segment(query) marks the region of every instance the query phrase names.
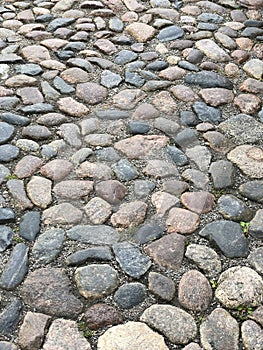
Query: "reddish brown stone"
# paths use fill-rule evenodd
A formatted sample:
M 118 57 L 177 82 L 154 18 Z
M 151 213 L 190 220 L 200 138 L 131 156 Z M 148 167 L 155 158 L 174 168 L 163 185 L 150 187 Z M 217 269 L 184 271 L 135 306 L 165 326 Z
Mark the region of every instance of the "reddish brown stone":
M 234 105 L 238 108 L 239 108 L 241 112 L 247 114 L 251 114 L 255 113 L 260 110 L 262 104 L 261 100 L 258 96 L 251 94 L 239 94 L 234 100 Z
M 105 223 L 110 216 L 112 212 L 111 206 L 109 203 L 102 199 L 98 197 L 93 197 L 87 204 L 84 208 L 83 208 L 87 216 L 91 222 L 91 223 L 96 224 L 101 224 Z
M 155 29 L 147 24 L 136 22 L 131 24 L 126 27 L 126 31 L 138 41 L 141 42 L 146 42 L 150 39 L 155 35 Z
M 79 199 L 87 197 L 92 191 L 93 189 L 93 182 L 91 181 L 79 180 L 67 180 L 69 181 L 64 181 L 60 182 L 54 186 L 53 191 L 58 197 L 75 200 L 73 199 Z
M 125 89 L 113 96 L 113 104 L 118 108 L 125 110 L 129 110 L 134 108 L 140 101 L 146 97 L 146 93 L 139 89 Z
M 201 89 L 200 92 L 201 97 L 203 98 L 206 103 L 212 106 L 216 107 L 221 105 L 228 104 L 232 102 L 234 98 L 234 94 L 229 89 L 219 88 L 208 88 L 206 89 Z
M 114 147 L 119 151 L 125 154 L 128 158 L 133 159 L 143 159 L 150 154 L 148 153 L 155 154 L 156 150 L 165 147 L 169 139 L 165 136 L 159 135 L 149 135 L 145 136 L 141 135 L 136 135 L 129 138 L 120 141 L 115 143 Z
M 80 164 L 76 171 L 77 176 L 81 178 L 93 178 L 99 180 L 107 180 L 111 179 L 112 173 L 112 171 L 110 167 L 102 163 L 98 163 L 87 162 L 87 161 Z
M 167 231 L 170 232 L 175 232 L 185 234 L 189 234 L 194 232 L 197 228 L 200 222 L 199 216 L 197 214 L 185 209 L 179 208 L 172 208 L 169 213 L 168 217 L 166 221 Z
M 49 180 L 45 178 L 37 176 L 33 176 L 30 180 L 27 185 L 27 192 L 28 196 L 33 203 L 37 206 L 44 209 L 50 204 L 52 200 L 51 191 L 52 182 Z
M 41 174 L 53 180 L 54 181 L 59 181 L 66 177 L 72 170 L 73 168 L 73 164 L 67 160 L 63 159 L 55 159 L 51 161 L 50 161 L 40 169 Z
M 263 94 L 263 82 L 252 78 L 248 78 L 240 85 L 239 89 L 246 92 L 258 94 Z
M 44 210 L 42 216 L 42 221 L 47 225 L 58 225 L 56 224 L 66 225 L 79 224 L 81 221 L 83 216 L 83 212 L 69 203 L 61 203 L 63 204 L 56 205 L 47 209 Z
M 76 96 L 88 104 L 93 105 L 97 104 L 105 100 L 107 96 L 107 89 L 104 87 L 96 83 L 83 83 L 77 85 L 76 94 Z
M 179 302 L 183 307 L 192 311 L 198 311 L 196 312 L 205 311 L 209 307 L 212 297 L 212 290 L 209 282 L 203 274 L 196 270 L 190 270 L 183 275 L 180 281 L 178 288 L 178 298 Z
M 214 202 L 215 198 L 214 197 L 211 193 L 207 192 L 203 191 L 205 192 L 188 192 L 184 193 L 181 197 L 182 204 L 188 209 L 199 214 L 207 213 L 208 212 L 212 210 L 215 204 Z
M 122 317 L 121 315 L 115 307 L 106 304 L 100 303 L 92 306 L 88 308 L 84 315 L 83 319 L 84 319 L 90 329 L 95 330 L 102 328 L 109 325 L 115 325 L 121 323 L 122 323 Z
M 30 45 L 25 47 L 21 50 L 21 52 L 22 56 L 28 61 L 30 62 L 37 63 L 41 62 L 43 60 L 50 59 L 50 55 L 48 49 L 40 45 Z
M 185 102 L 194 102 L 198 100 L 199 100 L 199 96 L 189 87 L 182 85 L 175 85 L 177 86 L 173 86 L 170 90 L 176 98 Z
M 41 159 L 35 156 L 31 156 L 29 155 L 24 157 L 17 163 L 16 167 L 15 165 L 14 173 L 18 178 L 22 179 L 28 177 L 30 177 L 42 164 L 43 163 Z
M 44 100 L 43 96 L 37 87 L 26 87 L 24 88 L 18 89 L 16 93 L 21 97 L 23 104 L 27 105 L 30 104 L 40 103 L 44 102 Z
M 133 118 L 137 120 L 144 120 L 158 118 L 160 114 L 158 110 L 152 105 L 148 103 L 144 103 L 140 104 L 132 115 L 132 119 Z
M 67 97 L 59 99 L 57 103 L 59 110 L 74 117 L 80 117 L 84 116 L 88 114 L 89 110 L 84 104 L 78 102 L 72 98 L 70 97 Z
M 126 188 L 123 184 L 116 180 L 110 180 L 106 181 L 102 181 L 97 184 L 95 189 L 97 194 L 108 202 L 112 204 L 116 204 L 120 202 L 124 197 L 126 193 Z
M 160 72 L 159 75 L 161 78 L 173 81 L 176 80 L 180 80 L 185 76 L 186 72 L 185 70 L 179 67 L 173 66 L 165 69 Z
M 87 72 L 80 68 L 76 67 L 72 67 L 72 68 L 67 69 L 61 73 L 60 77 L 71 84 L 82 83 L 89 81 L 89 75 Z
M 176 271 L 180 268 L 184 256 L 185 242 L 185 238 L 184 236 L 174 233 L 165 236 L 154 242 L 146 246 L 144 250 L 146 254 L 150 256 L 154 261 L 157 264 L 166 268 Z
M 127 228 L 131 226 L 137 226 L 143 222 L 146 214 L 147 206 L 144 202 L 140 201 L 133 201 L 135 202 L 125 203 L 121 205 L 118 211 L 111 216 L 111 222 L 114 227 L 118 227 Z
M 155 178 L 160 178 L 173 177 L 179 175 L 176 165 L 173 164 L 164 160 L 151 160 L 147 162 L 147 166 L 143 169 L 143 173 L 144 173 L 149 176 L 151 176 Z
M 174 112 L 176 110 L 177 106 L 176 102 L 175 101 L 172 97 L 170 93 L 167 91 L 162 91 L 160 92 L 154 96 L 153 103 L 156 108 L 162 112 L 167 114 L 169 113 L 170 114 Z

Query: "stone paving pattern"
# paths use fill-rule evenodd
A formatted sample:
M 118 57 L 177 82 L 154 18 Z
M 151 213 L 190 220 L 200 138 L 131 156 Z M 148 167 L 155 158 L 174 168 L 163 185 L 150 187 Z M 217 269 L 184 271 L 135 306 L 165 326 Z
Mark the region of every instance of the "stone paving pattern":
M 0 6 L 0 350 L 91 350 L 160 350 L 173 349 L 196 350 L 263 350 L 263 249 L 262 245 L 263 231 L 263 0 L 181 0 L 38 0 L 32 1 L 2 0 Z

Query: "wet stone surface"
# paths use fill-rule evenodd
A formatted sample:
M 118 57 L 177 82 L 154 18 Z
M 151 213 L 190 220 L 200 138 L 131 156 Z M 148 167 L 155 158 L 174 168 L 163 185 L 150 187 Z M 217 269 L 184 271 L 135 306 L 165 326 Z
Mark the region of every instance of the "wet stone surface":
M 263 87 L 262 0 L 179 1 L 165 0 L 117 0 L 91 1 L 87 0 L 29 1 L 3 0 L 0 6 L 0 299 L 0 348 L 15 350 L 25 349 L 142 350 L 259 349 L 262 323 L 263 151 Z

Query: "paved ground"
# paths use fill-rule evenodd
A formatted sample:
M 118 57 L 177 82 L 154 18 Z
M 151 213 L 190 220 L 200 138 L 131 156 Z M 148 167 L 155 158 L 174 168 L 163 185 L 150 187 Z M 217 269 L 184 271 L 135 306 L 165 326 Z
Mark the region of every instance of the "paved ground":
M 0 184 L 0 350 L 29 349 L 60 350 L 64 349 L 133 350 L 175 349 L 200 350 L 262 350 L 263 298 L 263 208 L 263 112 L 262 105 L 263 83 L 263 35 L 262 0 L 174 1 L 101 0 L 19 1 L 9 0 L 0 3 Z

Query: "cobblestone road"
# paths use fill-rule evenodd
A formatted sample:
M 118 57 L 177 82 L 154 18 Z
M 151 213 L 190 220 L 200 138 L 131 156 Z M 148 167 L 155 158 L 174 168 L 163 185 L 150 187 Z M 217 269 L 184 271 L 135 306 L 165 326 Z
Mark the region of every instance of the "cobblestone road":
M 263 249 L 262 245 L 263 231 L 263 0 L 180 1 L 174 0 L 66 0 L 4 1 L 0 4 L 0 340 L 0 350 L 158 350 L 173 349 L 196 350 L 263 350 L 263 344 Z

